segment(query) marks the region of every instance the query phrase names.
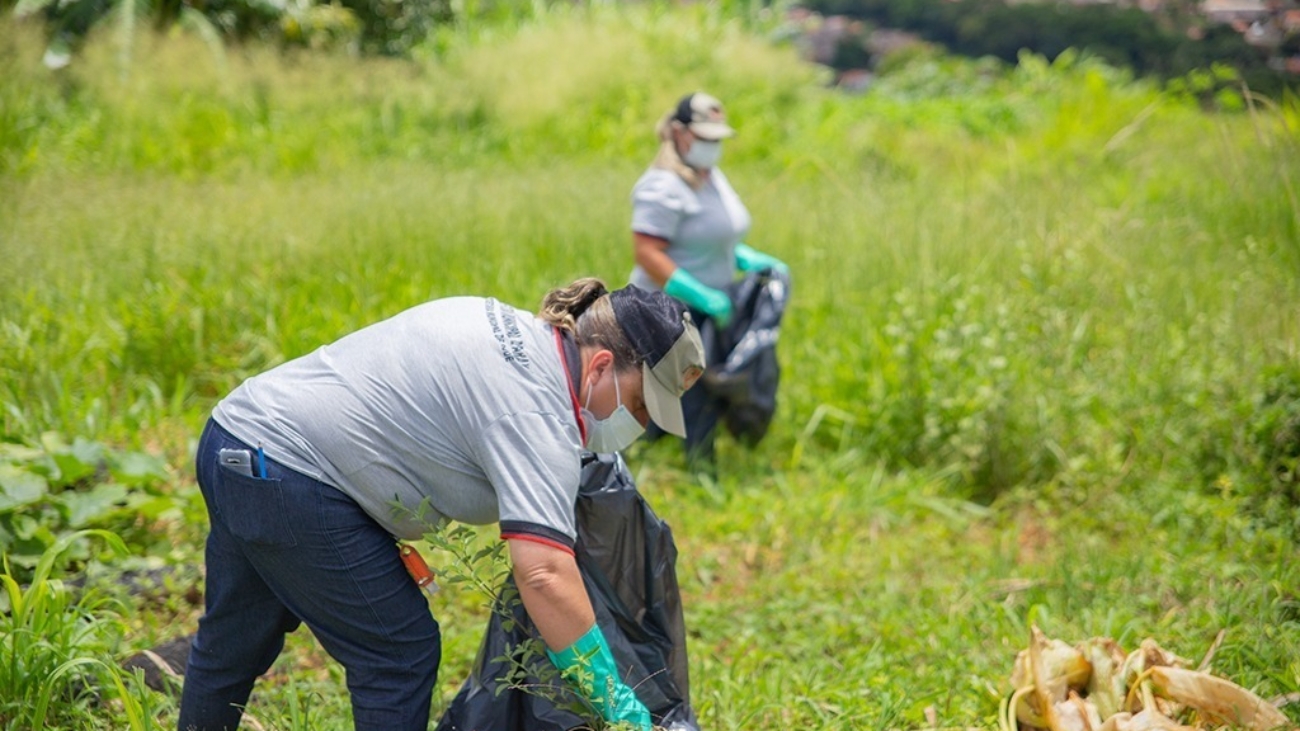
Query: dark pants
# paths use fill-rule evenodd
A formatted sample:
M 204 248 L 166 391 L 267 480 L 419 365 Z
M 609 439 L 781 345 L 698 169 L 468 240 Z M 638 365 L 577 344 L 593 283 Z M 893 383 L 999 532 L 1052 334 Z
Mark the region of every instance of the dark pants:
M 179 726 L 182 731 L 235 730 L 256 678 L 269 668 L 284 646 L 284 635 L 304 622 L 331 656 L 345 667 L 356 729 L 364 731 L 426 731 L 441 649 L 439 629 L 421 592 L 404 569 L 393 537 L 341 491 L 266 459 L 267 480 L 243 475 L 218 464 L 217 453 L 222 448 L 250 449 L 213 421 L 209 421 L 199 444 L 196 460 L 198 481 L 208 508 L 211 526 L 206 546 L 206 605 L 184 677 Z
M 705 472 L 711 474 L 715 471 L 715 439 L 718 426 L 724 412 L 725 405 L 706 389 L 703 383 L 698 382 L 681 396 L 681 404 L 687 433 L 683 443 L 688 468 L 696 472 Z M 646 432 L 646 440 L 655 441 L 668 434 L 651 421 Z M 689 309 L 692 319 L 704 335 L 708 316 L 693 309 Z M 711 366 L 720 360 L 720 355 L 709 350 L 709 342 L 706 338 L 706 365 Z
M 715 439 L 717 428 L 723 414 L 723 405 L 702 385 L 698 383 L 683 395 L 681 401 L 687 432 L 684 444 L 687 461 L 691 469 L 711 471 L 715 460 Z

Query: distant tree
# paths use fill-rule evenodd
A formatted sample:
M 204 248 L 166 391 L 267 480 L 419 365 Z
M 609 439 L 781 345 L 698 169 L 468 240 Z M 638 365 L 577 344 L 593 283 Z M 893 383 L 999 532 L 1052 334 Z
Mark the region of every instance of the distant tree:
M 1300 55 L 1300 32 L 1295 32 L 1286 36 L 1279 47 L 1279 53 L 1284 56 L 1293 56 Z
M 872 67 L 872 56 L 866 46 L 866 36 L 850 33 L 843 36 L 837 40 L 831 61 L 830 67 L 839 71 L 855 69 L 868 69 Z
M 1169 76 L 1182 76 L 1196 69 L 1208 68 L 1215 62 L 1227 64 L 1241 72 L 1243 77 L 1258 80 L 1269 72 L 1266 53 L 1246 43 L 1239 33 L 1226 26 L 1210 26 L 1201 41 L 1195 41 L 1188 39 L 1179 44 L 1170 55 L 1166 72 Z M 1273 87 L 1269 82 L 1263 82 L 1264 86 Z
M 449 22 L 453 17 L 450 0 L 340 0 L 340 4 L 351 11 L 361 23 L 361 34 L 360 43 L 363 51 L 371 54 L 397 56 L 403 55 L 424 39 L 436 24 Z
M 1140 75 L 1154 75 L 1169 79 L 1219 63 L 1235 67 L 1247 82 L 1268 89 L 1280 89 L 1281 76 L 1268 68 L 1265 54 L 1246 43 L 1239 33 L 1224 25 L 1211 26 L 1199 42 L 1162 26 L 1158 17 L 1135 8 L 1121 8 L 1111 5 L 1077 6 L 1063 2 L 1008 3 L 1004 0 L 808 0 L 808 8 L 827 14 L 839 14 L 870 20 L 882 26 L 911 31 L 958 54 L 975 57 L 992 56 L 1014 63 L 1023 49 L 1052 60 L 1069 48 L 1083 49 L 1118 67 L 1127 68 Z
M 182 23 L 200 27 L 207 37 L 236 43 L 256 39 L 318 45 L 316 36 L 347 37 L 349 45 L 366 54 L 402 56 L 423 40 L 437 24 L 452 20 L 451 0 L 133 0 L 128 6 L 159 29 Z M 109 15 L 117 7 L 128 7 L 125 0 L 2 0 L 16 15 L 42 18 L 50 34 L 53 57 L 66 60 L 93 26 Z

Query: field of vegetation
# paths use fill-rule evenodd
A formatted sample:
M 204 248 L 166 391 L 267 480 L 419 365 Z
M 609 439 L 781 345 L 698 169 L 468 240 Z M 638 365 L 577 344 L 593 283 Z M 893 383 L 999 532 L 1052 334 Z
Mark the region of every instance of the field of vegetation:
M 456 29 L 402 62 L 249 46 L 219 50 L 185 33 L 94 36 L 68 69 L 45 70 L 36 28 L 0 19 L 0 524 L 5 612 L 0 615 L 0 728 L 151 729 L 174 725 L 175 699 L 117 667 L 124 657 L 195 629 L 206 515 L 191 472 L 192 450 L 211 406 L 244 378 L 426 299 L 486 293 L 527 308 L 549 288 L 588 274 L 621 285 L 631 267 L 629 188 L 654 154 L 653 121 L 682 94 L 701 87 L 722 98 L 741 135 L 727 145 L 723 165 L 756 219 L 750 243 L 790 263 L 794 297 L 782 332 L 780 410 L 768 438 L 752 451 L 723 440 L 716 480 L 689 474 L 674 444 L 637 445 L 627 456 L 643 494 L 675 530 L 686 613 L 693 700 L 705 730 L 992 727 L 1032 623 L 1067 641 L 1106 635 L 1131 650 L 1146 636 L 1190 659 L 1214 650 L 1212 669 L 1268 699 L 1300 693 L 1300 114 L 1296 99 L 1266 99 L 1208 73 L 1164 89 L 1076 54 L 1006 65 L 919 53 L 893 63 L 865 96 L 842 96 L 755 21 L 737 22 L 709 5 L 551 10 L 525 22 Z M 351 728 L 342 673 L 300 629 L 249 707 L 268 730 Z M 449 586 L 430 603 L 446 635 L 434 719 L 465 678 L 487 617 L 482 597 Z M 167 578 L 150 591 L 130 590 L 114 577 L 163 568 Z

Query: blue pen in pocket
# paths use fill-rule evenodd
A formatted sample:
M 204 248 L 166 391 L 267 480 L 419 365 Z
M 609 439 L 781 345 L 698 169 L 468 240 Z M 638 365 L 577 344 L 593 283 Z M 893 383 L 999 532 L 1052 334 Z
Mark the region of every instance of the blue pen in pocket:
M 265 454 L 261 442 L 259 442 L 257 448 L 259 479 L 267 479 L 267 475 L 265 463 Z

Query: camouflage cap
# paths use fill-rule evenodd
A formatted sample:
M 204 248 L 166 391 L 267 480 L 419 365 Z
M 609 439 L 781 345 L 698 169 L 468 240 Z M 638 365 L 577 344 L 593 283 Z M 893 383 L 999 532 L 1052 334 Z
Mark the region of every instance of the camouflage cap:
M 727 124 L 724 110 L 720 101 L 714 97 L 702 92 L 695 92 L 682 98 L 679 102 L 672 118 L 685 125 L 697 137 L 704 140 L 719 140 L 732 137 L 736 134 L 735 130 Z

